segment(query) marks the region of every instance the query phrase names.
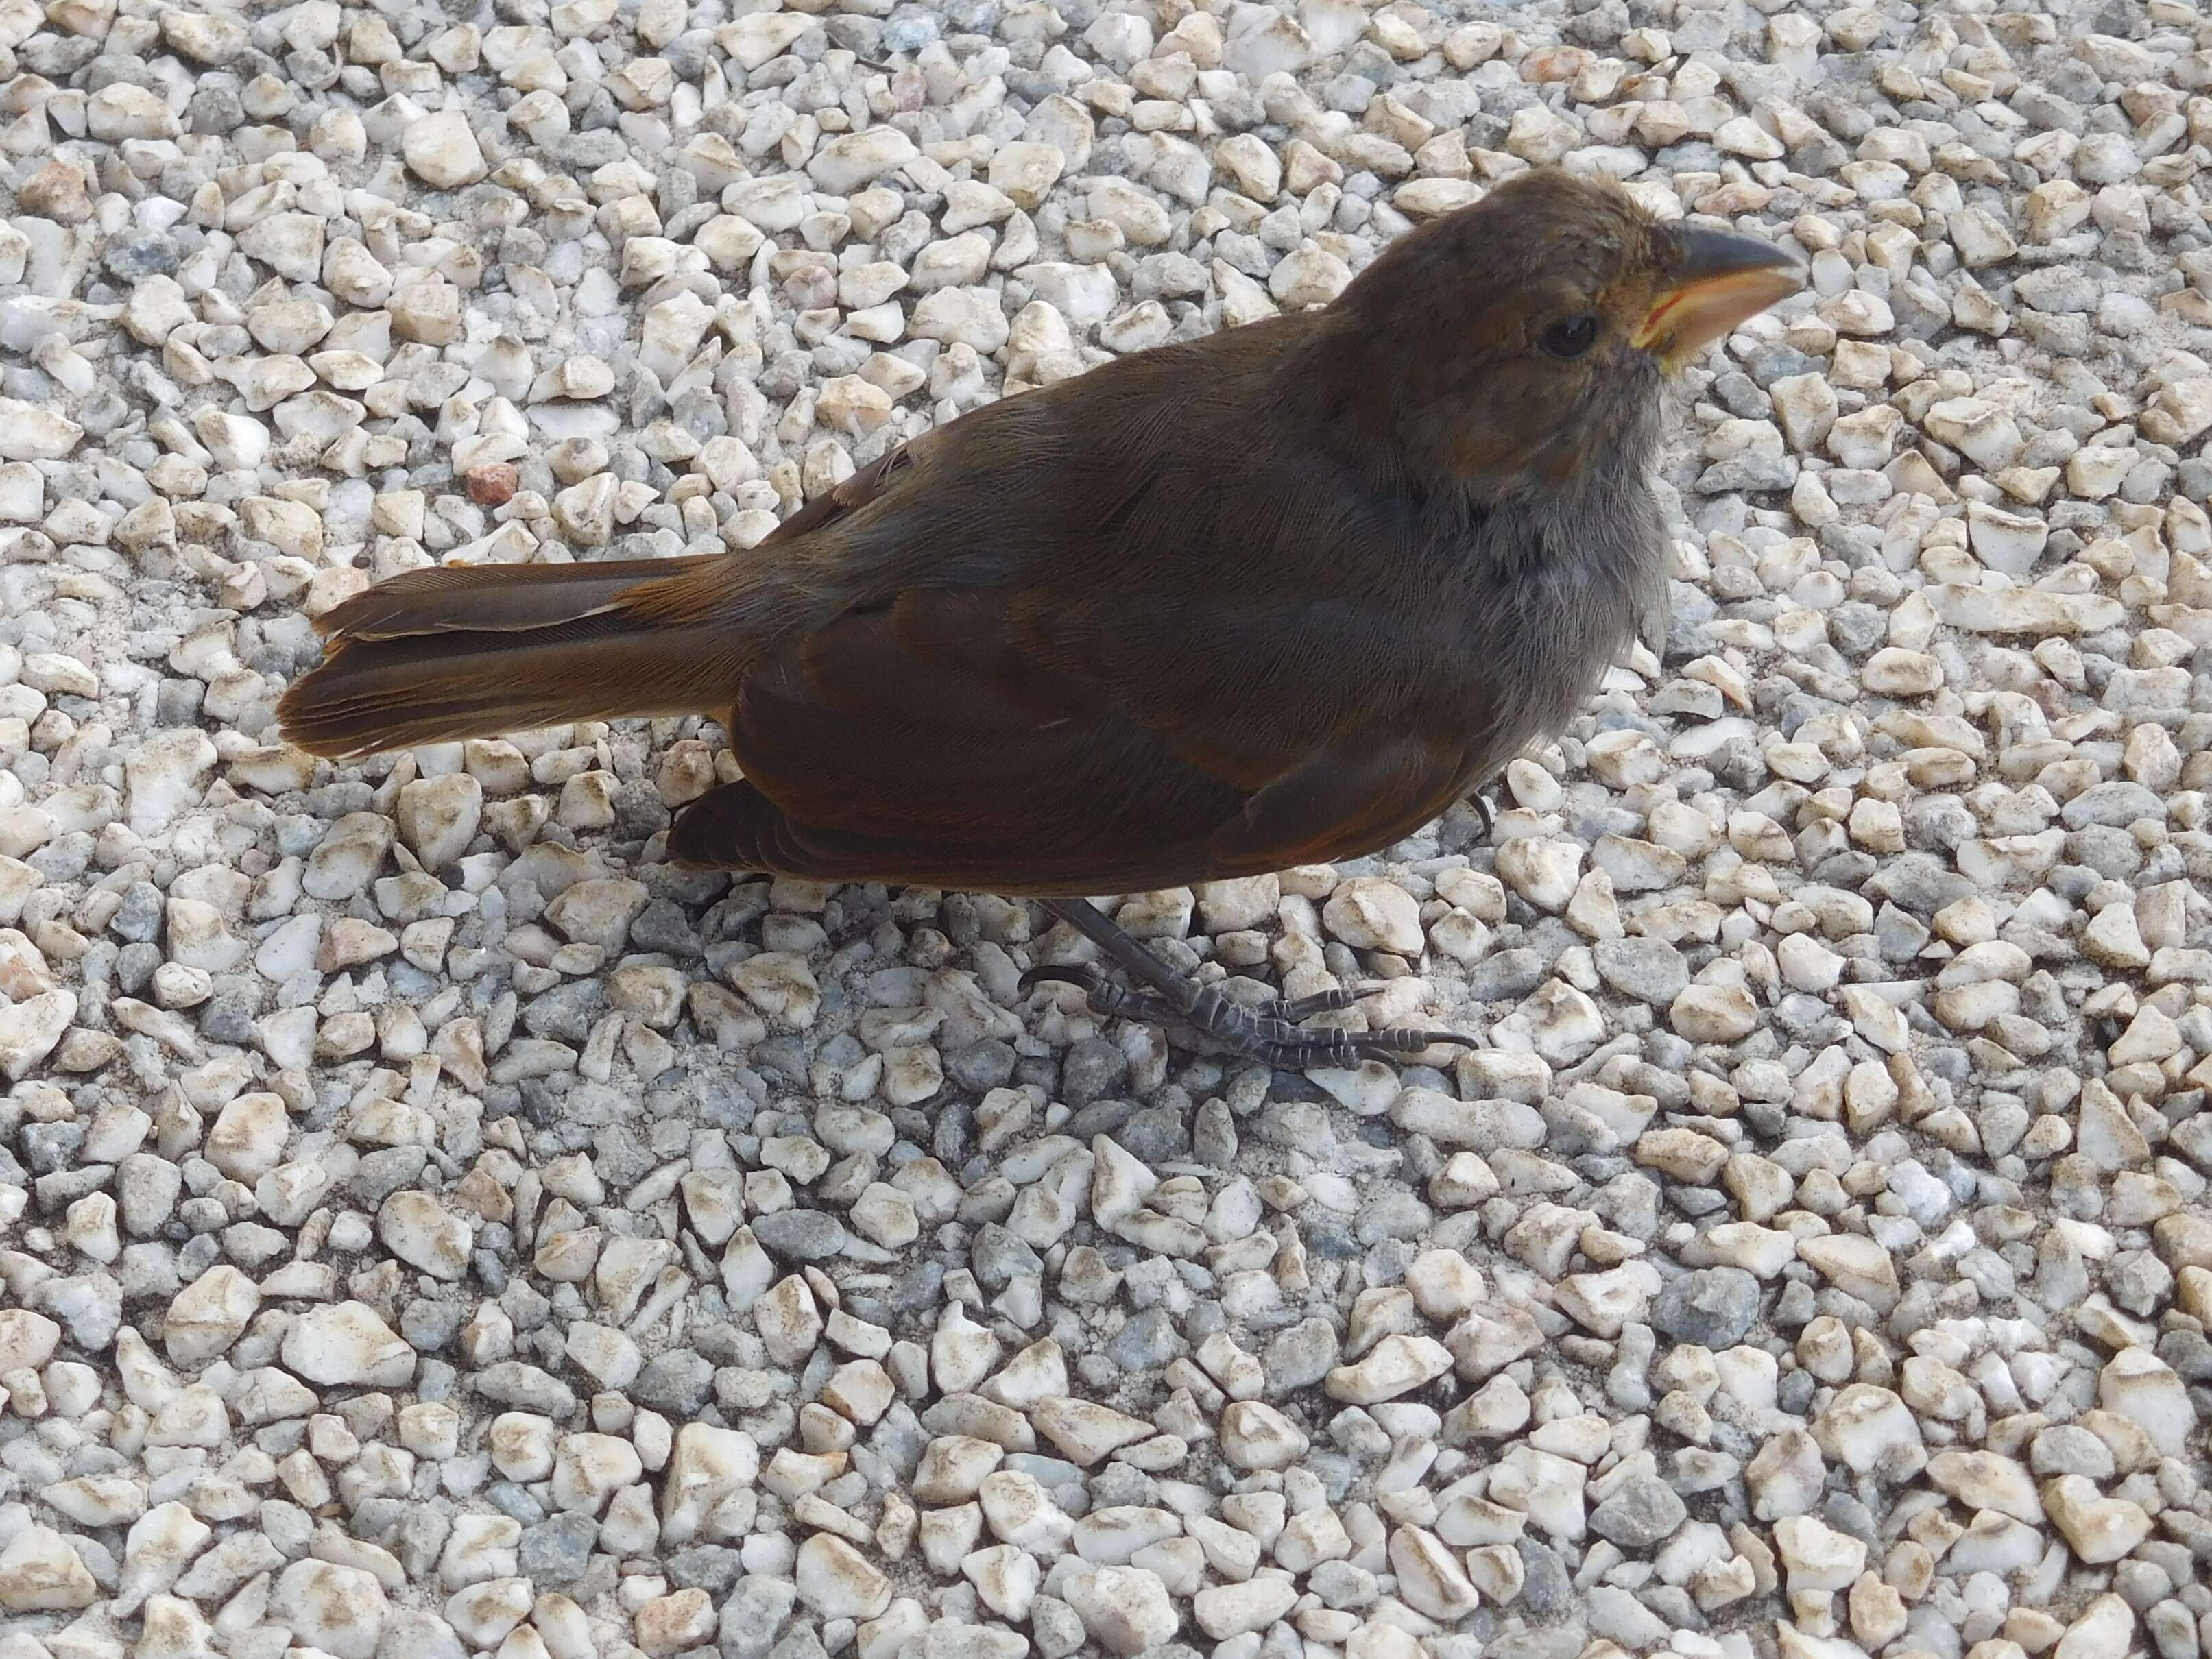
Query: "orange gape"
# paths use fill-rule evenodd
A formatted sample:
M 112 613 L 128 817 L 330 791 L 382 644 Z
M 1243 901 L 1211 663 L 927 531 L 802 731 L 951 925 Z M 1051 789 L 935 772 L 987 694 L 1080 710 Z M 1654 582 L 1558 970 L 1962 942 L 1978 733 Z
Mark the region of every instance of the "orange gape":
M 314 753 L 337 757 L 594 718 L 704 713 L 723 719 L 744 775 L 688 807 L 669 836 L 672 857 L 724 868 L 1039 896 L 1152 991 L 1133 995 L 1089 969 L 1064 971 L 1111 1011 L 1178 1020 L 1263 1059 L 1310 1064 L 1425 1047 L 1437 1033 L 1301 1031 L 1311 1004 L 1240 1010 L 1178 978 L 1074 895 L 1157 888 L 1364 855 L 1401 839 L 1567 720 L 1663 596 L 1662 524 L 1645 477 L 1656 453 L 1665 371 L 1800 284 L 1797 262 L 1750 236 L 1656 223 L 1613 187 L 1540 171 L 1400 238 L 1328 307 L 1126 357 L 1082 376 L 981 409 L 890 454 L 801 510 L 757 549 L 681 559 L 422 571 L 377 586 L 320 618 L 326 657 L 283 702 L 285 735 Z

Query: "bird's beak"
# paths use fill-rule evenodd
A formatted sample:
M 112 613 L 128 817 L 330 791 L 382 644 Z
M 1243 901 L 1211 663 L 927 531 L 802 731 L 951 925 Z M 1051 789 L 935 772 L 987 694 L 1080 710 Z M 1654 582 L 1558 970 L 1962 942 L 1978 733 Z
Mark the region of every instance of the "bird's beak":
M 1797 291 L 1804 281 L 1804 266 L 1794 257 L 1756 238 L 1731 231 L 1680 226 L 1669 231 L 1680 252 L 1670 273 L 1674 282 L 1655 300 L 1632 340 L 1637 348 L 1656 351 L 1672 368 L 1747 319 Z

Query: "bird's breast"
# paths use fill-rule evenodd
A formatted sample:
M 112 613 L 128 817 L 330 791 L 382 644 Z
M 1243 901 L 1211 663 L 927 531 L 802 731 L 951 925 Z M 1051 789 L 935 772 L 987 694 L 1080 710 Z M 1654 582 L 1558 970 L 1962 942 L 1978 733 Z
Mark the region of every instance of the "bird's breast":
M 1663 590 L 1664 538 L 1656 505 L 1639 482 L 1633 493 L 1597 501 L 1523 503 L 1495 513 L 1470 535 L 1453 622 L 1460 635 L 1467 725 L 1474 739 L 1470 750 L 1479 775 L 1492 774 L 1529 744 L 1562 731 L 1597 689 L 1608 666 L 1622 658 L 1635 636 L 1639 618 Z

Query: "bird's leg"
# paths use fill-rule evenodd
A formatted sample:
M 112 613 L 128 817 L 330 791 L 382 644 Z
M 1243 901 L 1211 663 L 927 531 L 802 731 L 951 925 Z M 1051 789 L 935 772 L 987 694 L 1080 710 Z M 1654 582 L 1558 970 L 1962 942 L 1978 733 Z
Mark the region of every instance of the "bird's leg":
M 1024 988 L 1046 981 L 1071 983 L 1084 990 L 1093 1012 L 1157 1024 L 1188 1018 L 1184 1012 L 1163 994 L 1134 991 L 1113 983 L 1093 964 L 1078 964 L 1065 966 L 1041 966 L 1030 970 L 1024 979 Z M 1349 1008 L 1359 997 L 1380 988 L 1378 984 L 1352 988 L 1337 988 L 1296 999 L 1277 999 L 1255 1009 L 1248 1005 L 1237 1005 L 1243 1012 L 1263 1012 L 1277 1019 L 1294 1023 L 1320 1013 Z
M 1044 908 L 1096 943 L 1105 956 L 1150 991 L 1133 991 L 1115 985 L 1094 965 L 1031 968 L 1022 978 L 1023 989 L 1047 981 L 1079 986 L 1097 1012 L 1152 1023 L 1179 1023 L 1248 1057 L 1289 1067 L 1352 1067 L 1366 1057 L 1404 1056 L 1439 1042 L 1476 1046 L 1475 1040 L 1455 1033 L 1400 1028 L 1364 1032 L 1304 1030 L 1297 1023 L 1317 1013 L 1344 1009 L 1372 988 L 1340 988 L 1297 999 L 1280 999 L 1251 1008 L 1232 1002 L 1218 988 L 1179 974 L 1085 900 L 1045 900 Z

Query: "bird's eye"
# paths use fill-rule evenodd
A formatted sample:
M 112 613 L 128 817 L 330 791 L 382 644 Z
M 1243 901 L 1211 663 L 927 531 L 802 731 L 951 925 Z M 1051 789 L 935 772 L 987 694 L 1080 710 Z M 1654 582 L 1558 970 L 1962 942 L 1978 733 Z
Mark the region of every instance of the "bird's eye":
M 1584 355 L 1595 342 L 1600 329 L 1595 317 L 1585 313 L 1567 318 L 1551 324 L 1540 337 L 1540 343 L 1547 353 L 1562 360 L 1571 360 Z

